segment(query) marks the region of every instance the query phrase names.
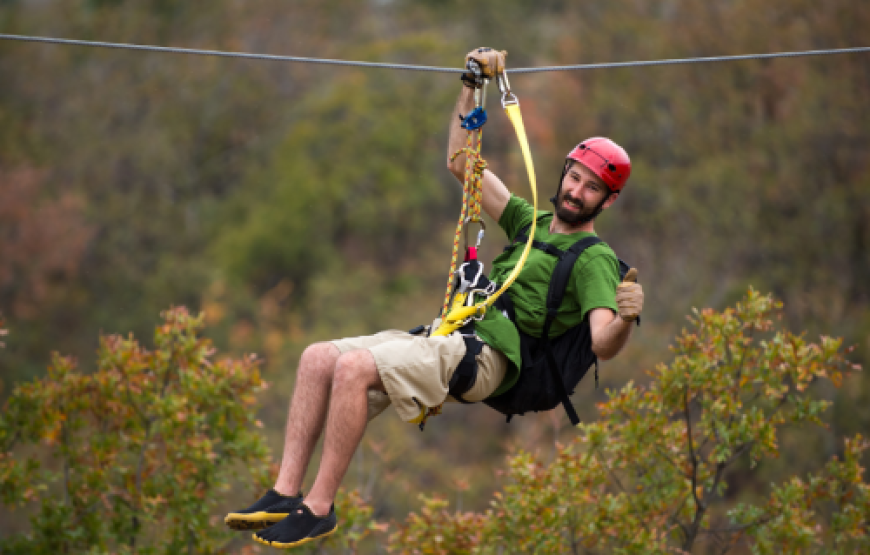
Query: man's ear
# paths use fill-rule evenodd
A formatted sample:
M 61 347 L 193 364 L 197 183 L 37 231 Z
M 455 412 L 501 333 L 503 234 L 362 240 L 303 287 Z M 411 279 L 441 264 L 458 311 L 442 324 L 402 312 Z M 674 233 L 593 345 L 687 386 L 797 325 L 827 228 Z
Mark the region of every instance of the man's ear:
M 616 192 L 614 192 L 610 194 L 610 195 L 601 208 L 605 209 L 610 207 L 620 195 L 620 193 Z

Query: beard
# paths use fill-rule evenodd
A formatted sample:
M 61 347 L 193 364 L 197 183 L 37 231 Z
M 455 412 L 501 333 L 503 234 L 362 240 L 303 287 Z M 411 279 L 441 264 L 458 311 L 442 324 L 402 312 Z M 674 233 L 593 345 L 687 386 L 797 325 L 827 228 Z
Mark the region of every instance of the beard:
M 567 191 L 560 194 L 557 200 L 555 212 L 559 219 L 568 224 L 573 225 L 582 224 L 591 221 L 601 212 L 603 205 L 607 198 L 606 196 L 597 207 L 587 207 L 582 200 L 569 195 Z M 579 206 L 581 210 L 572 210 L 565 207 L 565 200 L 570 200 Z

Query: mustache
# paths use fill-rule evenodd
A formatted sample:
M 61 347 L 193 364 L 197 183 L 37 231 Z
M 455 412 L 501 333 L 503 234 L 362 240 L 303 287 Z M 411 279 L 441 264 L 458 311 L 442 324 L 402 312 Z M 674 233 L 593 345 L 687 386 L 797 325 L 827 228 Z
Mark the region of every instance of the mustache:
M 566 192 L 563 196 L 563 201 L 568 200 L 569 200 L 575 203 L 581 207 L 581 208 L 585 209 L 585 205 L 581 199 L 576 198 L 572 196 L 568 193 Z

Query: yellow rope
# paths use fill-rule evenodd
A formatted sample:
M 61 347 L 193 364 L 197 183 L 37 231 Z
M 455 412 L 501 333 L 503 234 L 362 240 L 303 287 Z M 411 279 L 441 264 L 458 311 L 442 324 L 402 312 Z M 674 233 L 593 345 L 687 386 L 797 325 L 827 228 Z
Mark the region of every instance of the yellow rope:
M 466 146 L 454 152 L 450 158 L 451 163 L 463 152 L 466 156 L 463 192 L 462 207 L 454 238 L 452 255 L 445 296 L 441 314 L 442 318 L 448 314 L 450 301 L 458 257 L 460 239 L 462 235 L 463 227 L 469 223 L 481 221 L 482 195 L 481 179 L 487 164 L 480 156 L 482 133 L 482 128 L 478 128 L 476 149 L 474 145 L 474 130 L 468 130 Z M 419 415 L 409 422 L 423 426 L 429 417 L 441 414 L 443 403 L 435 407 L 422 407 Z
M 462 235 L 462 231 L 468 216 L 468 223 L 481 221 L 481 205 L 482 201 L 481 178 L 487 164 L 480 156 L 482 133 L 482 127 L 477 132 L 477 147 L 474 146 L 474 134 L 473 130 L 468 131 L 466 147 L 457 150 L 450 158 L 451 163 L 457 156 L 464 153 L 466 157 L 461 214 L 456 229 L 454 238 L 451 262 L 444 301 L 441 314 L 443 318 L 448 312 L 451 293 L 458 257 L 460 239 Z
M 493 305 L 499 296 L 503 294 L 515 280 L 521 271 L 531 250 L 536 228 L 536 216 L 532 220 L 527 242 L 519 260 L 500 288 L 486 299 L 472 306 L 456 306 L 449 312 L 443 310 L 441 323 L 437 329 L 432 332 L 430 336 L 447 336 L 460 327 L 471 318 L 481 318 L 489 307 Z M 514 102 L 505 106 L 505 112 L 515 131 L 520 145 L 529 179 L 533 200 L 533 214 L 537 216 L 537 199 L 536 182 L 531 154 L 518 102 Z M 451 277 L 455 269 L 451 267 Z
M 494 304 L 497 298 L 507 290 L 522 270 L 531 250 L 535 235 L 537 215 L 537 190 L 533 163 L 518 102 L 514 99 L 512 103 L 505 105 L 505 112 L 513 126 L 519 141 L 530 183 L 533 201 L 533 217 L 526 244 L 519 260 L 501 288 L 484 300 L 472 306 L 458 306 L 448 313 L 448 305 L 458 249 L 458 244 L 465 218 L 467 203 L 478 219 L 472 221 L 479 221 L 481 203 L 480 180 L 486 163 L 479 157 L 480 141 L 475 151 L 472 142 L 472 132 L 469 131 L 468 146 L 453 154 L 451 161 L 462 152 L 466 152 L 466 168 L 462 211 L 454 242 L 453 257 L 441 323 L 437 329 L 432 332 L 430 336 L 447 336 L 473 317 L 479 318 L 483 316 L 488 308 Z M 420 414 L 409 422 L 424 426 L 429 416 L 433 416 L 441 413 L 443 403 L 435 407 L 421 406 Z

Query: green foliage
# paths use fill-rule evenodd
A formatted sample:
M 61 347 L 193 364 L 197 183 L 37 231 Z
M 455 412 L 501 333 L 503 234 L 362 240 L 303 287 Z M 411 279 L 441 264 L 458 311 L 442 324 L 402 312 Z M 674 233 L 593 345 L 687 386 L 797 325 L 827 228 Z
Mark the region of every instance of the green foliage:
M 482 527 L 488 521 L 486 516 L 470 512 L 451 512 L 447 510 L 450 502 L 436 496 L 431 498 L 422 494 L 418 497 L 424 504 L 419 514 L 413 513 L 408 516 L 405 526 L 400 527 L 398 531 L 391 535 L 389 540 L 392 550 L 403 552 L 426 554 L 437 554 L 444 553 L 471 554 L 480 543 Z
M 0 490 L 4 504 L 15 506 L 38 502 L 29 535 L 8 540 L 2 548 L 11 553 L 49 553 L 93 550 L 143 553 L 216 552 L 230 536 L 212 516 L 221 491 L 242 471 L 262 487 L 268 484 L 267 451 L 257 429 L 256 394 L 264 388 L 256 357 L 214 360 L 210 341 L 198 336 L 203 321 L 179 307 L 163 313 L 164 321 L 156 330 L 154 350 L 146 349 L 131 337 L 102 336 L 96 371 L 82 373 L 73 359 L 55 355 L 47 377 L 18 385 L 6 403 L 0 422 Z
M 773 485 L 767 505 L 759 507 L 742 504 L 729 513 L 738 526 L 745 527 L 747 536 L 753 541 L 753 553 L 769 554 L 787 552 L 810 552 L 819 551 L 835 554 L 846 554 L 866 551 L 870 543 L 868 539 L 867 520 L 870 515 L 870 487 L 864 480 L 865 469 L 860 464 L 861 456 L 870 446 L 861 434 L 846 440 L 842 462 L 836 457 L 828 463 L 822 471 L 805 479 L 793 477 L 781 485 Z M 819 521 L 823 518 L 829 522 L 823 529 Z
M 812 383 L 827 379 L 838 386 L 846 369 L 859 369 L 846 361 L 840 340 L 823 336 L 818 344 L 775 327 L 773 317 L 781 304 L 751 289 L 741 303 L 724 311 L 703 310 L 690 317 L 692 327 L 677 338 L 673 362 L 656 366 L 649 388 L 627 384 L 599 406 L 600 420 L 579 426 L 579 437 L 568 446 L 559 447 L 556 460 L 548 465 L 526 451 L 509 459 L 508 482 L 485 514 L 447 515 L 444 503 L 427 500 L 421 515 L 412 514 L 390 542 L 396 552 L 414 552 L 414 545 L 435 546 L 425 553 L 445 553 L 439 538 L 461 538 L 462 552 L 560 553 L 581 548 L 586 552 L 657 553 L 715 548 L 721 552 L 743 541 L 762 554 L 792 549 L 829 549 L 845 553 L 870 548 L 866 522 L 870 500 L 859 459 L 867 444 L 860 436 L 847 442 L 844 462 L 831 461 L 822 472 L 773 486 L 769 503 L 761 508 L 745 502 L 728 514 L 728 472 L 739 460 L 748 458 L 753 466 L 779 454 L 778 436 L 786 424 L 821 424 L 820 415 L 830 403 L 813 398 L 808 389 Z

